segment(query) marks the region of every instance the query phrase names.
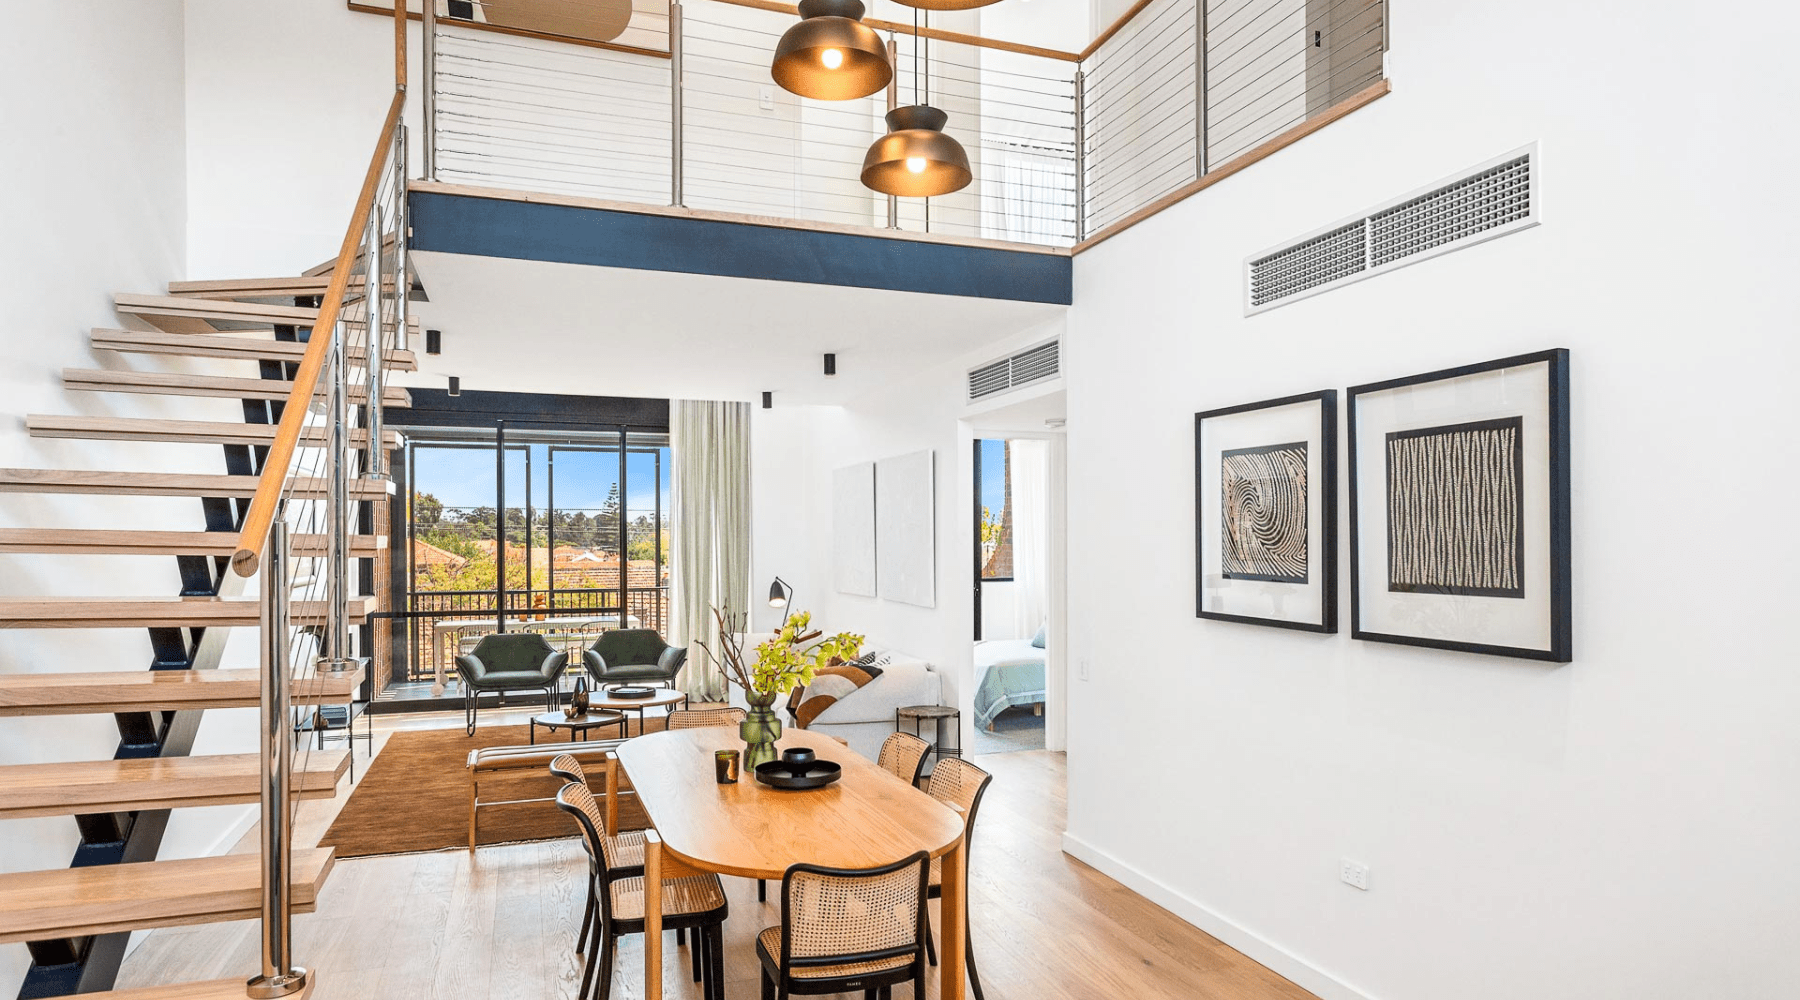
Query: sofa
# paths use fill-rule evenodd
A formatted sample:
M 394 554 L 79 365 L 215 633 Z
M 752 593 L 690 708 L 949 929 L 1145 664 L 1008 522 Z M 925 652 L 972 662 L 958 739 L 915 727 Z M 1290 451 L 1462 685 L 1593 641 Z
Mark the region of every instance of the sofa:
M 892 660 L 882 666 L 882 675 L 837 701 L 818 715 L 808 727 L 810 731 L 844 740 L 851 749 L 871 761 L 876 760 L 883 742 L 895 731 L 896 709 L 907 706 L 941 704 L 942 678 L 926 662 L 903 652 L 868 643 L 864 648 L 864 653 L 887 652 Z M 752 634 L 745 639 L 746 656 L 751 657 L 756 646 L 769 638 L 771 634 Z M 747 708 L 743 690 L 733 685 L 729 698 L 731 704 Z M 785 698 L 776 703 L 785 725 L 790 725 Z M 935 740 L 935 730 L 928 724 L 921 735 L 928 740 Z

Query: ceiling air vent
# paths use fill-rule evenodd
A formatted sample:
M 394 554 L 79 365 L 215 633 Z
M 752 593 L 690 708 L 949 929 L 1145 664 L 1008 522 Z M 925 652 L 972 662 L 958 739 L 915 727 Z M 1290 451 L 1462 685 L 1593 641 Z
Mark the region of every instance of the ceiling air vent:
M 1540 224 L 1535 143 L 1460 174 L 1246 259 L 1246 314 L 1254 314 L 1367 277 Z
M 1006 358 L 987 363 L 970 371 L 968 377 L 968 399 L 973 401 L 993 396 L 1033 383 L 1056 377 L 1060 374 L 1060 343 L 1056 339 L 1025 350 Z

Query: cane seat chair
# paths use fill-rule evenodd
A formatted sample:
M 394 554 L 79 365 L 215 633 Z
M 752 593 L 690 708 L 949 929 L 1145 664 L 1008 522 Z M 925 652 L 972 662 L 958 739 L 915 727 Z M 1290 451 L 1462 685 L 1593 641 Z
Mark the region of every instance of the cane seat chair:
M 609 856 L 617 860 L 617 866 L 606 869 L 606 878 L 611 879 L 643 875 L 645 842 L 643 831 L 626 831 L 617 834 L 609 833 Z M 573 755 L 562 754 L 552 759 L 548 766 L 549 771 L 565 781 L 587 786 L 587 778 L 581 764 Z M 598 902 L 596 886 L 590 878 L 581 929 L 576 947 L 577 954 L 585 951 L 589 934 L 598 917 Z
M 931 748 L 931 743 L 911 733 L 897 732 L 888 737 L 879 751 L 877 762 L 878 766 L 916 787 L 925 759 Z
M 684 709 L 672 711 L 668 714 L 667 729 L 672 730 L 738 726 L 746 720 L 747 714 L 743 709 L 734 707 L 706 709 Z
M 645 932 L 645 880 L 643 875 L 614 876 L 619 860 L 612 853 L 603 814 L 585 783 L 570 782 L 557 794 L 557 806 L 574 817 L 590 860 L 590 887 L 599 900 L 598 923 L 587 942 L 586 967 L 577 1000 L 608 1000 L 617 938 Z M 729 913 L 728 901 L 717 875 L 707 874 L 662 880 L 663 927 L 667 930 L 692 931 L 695 978 L 703 984 L 703 1000 L 724 1000 L 723 923 Z
M 888 996 L 893 985 L 912 981 L 915 995 L 923 1000 L 926 974 L 925 941 L 928 936 L 925 901 L 929 855 L 922 851 L 891 865 L 867 870 L 836 869 L 798 863 L 786 871 L 781 886 L 781 924 L 764 929 L 757 937 L 763 1000 L 786 1000 L 789 996 L 863 992 L 865 999 Z
M 980 802 L 992 779 L 989 773 L 959 757 L 939 759 L 929 781 L 927 791 L 934 798 L 959 811 L 964 819 L 964 857 L 971 858 L 969 848 Z M 973 950 L 969 922 L 965 919 L 965 955 L 969 978 L 975 1000 L 984 1000 Z M 940 899 L 942 895 L 941 858 L 933 858 L 929 866 L 928 898 Z M 935 947 L 928 932 L 926 944 L 930 964 L 936 965 Z

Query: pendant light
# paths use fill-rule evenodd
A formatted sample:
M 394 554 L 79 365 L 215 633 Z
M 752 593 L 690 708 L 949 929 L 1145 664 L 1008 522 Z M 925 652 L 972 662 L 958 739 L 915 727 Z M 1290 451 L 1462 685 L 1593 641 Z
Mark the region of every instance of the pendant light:
M 859 0 L 800 0 L 798 7 L 802 20 L 788 29 L 778 43 L 771 69 L 772 78 L 784 89 L 800 96 L 822 100 L 848 100 L 870 96 L 888 86 L 893 74 L 885 46 L 873 30 L 860 22 L 865 8 Z
M 920 39 L 915 19 L 914 46 L 914 87 L 916 104 L 893 109 L 884 115 L 889 133 L 873 142 L 866 155 L 860 177 L 865 186 L 884 194 L 905 197 L 931 197 L 952 193 L 968 185 L 973 175 L 966 152 L 958 142 L 942 131 L 949 118 L 945 112 L 928 105 L 928 88 L 921 100 L 919 63 Z
M 984 7 L 1000 1 L 998 0 L 894 0 L 899 4 L 917 9 L 938 11 L 965 10 Z

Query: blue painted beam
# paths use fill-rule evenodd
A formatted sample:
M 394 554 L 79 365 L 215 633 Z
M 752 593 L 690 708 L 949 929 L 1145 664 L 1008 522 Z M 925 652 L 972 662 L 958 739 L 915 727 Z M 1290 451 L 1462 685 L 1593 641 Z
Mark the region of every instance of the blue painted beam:
M 1065 255 L 962 246 L 861 235 L 430 192 L 413 192 L 409 197 L 413 249 L 491 257 L 750 278 L 1069 305 L 1072 294 L 1072 258 Z

